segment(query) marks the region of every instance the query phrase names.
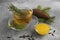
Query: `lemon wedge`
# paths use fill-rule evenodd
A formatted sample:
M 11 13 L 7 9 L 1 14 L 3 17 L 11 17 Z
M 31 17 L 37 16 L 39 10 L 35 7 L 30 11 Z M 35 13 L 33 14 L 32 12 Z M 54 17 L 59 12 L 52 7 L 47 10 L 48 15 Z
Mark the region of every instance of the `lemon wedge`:
M 38 34 L 43 35 L 45 35 L 49 33 L 50 29 L 51 29 L 49 25 L 44 23 L 40 23 L 35 26 L 35 30 Z

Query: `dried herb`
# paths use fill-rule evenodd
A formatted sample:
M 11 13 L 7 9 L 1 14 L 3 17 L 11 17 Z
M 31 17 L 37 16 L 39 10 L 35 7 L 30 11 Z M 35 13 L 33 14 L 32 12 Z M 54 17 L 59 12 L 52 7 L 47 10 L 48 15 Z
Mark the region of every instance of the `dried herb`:
M 12 38 L 9 36 L 7 36 L 7 38 Z
M 47 34 L 53 34 L 51 32 Z
M 31 38 L 28 38 L 28 40 L 31 40 Z
M 21 36 L 18 37 L 20 38 L 25 38 L 25 35 Z
M 55 30 L 52 30 L 54 31 L 47 34 L 52 34 L 50 35 L 54 36 Z
M 54 34 L 50 32 L 50 33 L 47 34 L 52 34 L 50 35 L 54 36 Z
M 21 35 L 23 36 L 19 36 L 19 38 L 28 38 L 28 40 L 35 40 L 33 36 L 34 35 Z
M 53 36 L 54 36 L 54 34 L 50 34 Z
M 19 36 L 19 38 L 23 38 L 30 37 L 30 35 L 21 35 L 23 36 Z
M 31 37 L 28 35 L 24 36 L 27 37 Z
M 52 32 L 55 33 L 55 30 Z

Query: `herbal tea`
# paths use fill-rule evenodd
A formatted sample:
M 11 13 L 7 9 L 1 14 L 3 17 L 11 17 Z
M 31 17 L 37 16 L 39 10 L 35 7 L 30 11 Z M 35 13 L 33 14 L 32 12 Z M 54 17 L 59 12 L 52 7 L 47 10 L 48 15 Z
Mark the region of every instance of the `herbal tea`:
M 32 10 L 30 9 L 19 9 L 13 5 L 12 5 L 9 7 L 12 12 L 13 18 L 10 24 L 10 27 L 14 27 L 16 29 L 24 29 L 28 23 L 29 23 L 32 18 Z

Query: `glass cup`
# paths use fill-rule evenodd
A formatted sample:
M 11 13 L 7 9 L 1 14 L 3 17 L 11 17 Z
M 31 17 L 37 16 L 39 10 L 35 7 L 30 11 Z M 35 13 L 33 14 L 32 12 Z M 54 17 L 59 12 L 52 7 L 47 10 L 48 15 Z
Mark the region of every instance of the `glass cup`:
M 34 12 L 30 9 L 20 9 L 20 12 L 19 13 L 14 11 L 12 11 L 12 17 L 13 15 L 12 19 L 8 25 L 9 25 L 9 27 L 15 30 L 21 30 L 25 29 L 27 25 L 28 25 L 32 18 L 32 13 Z

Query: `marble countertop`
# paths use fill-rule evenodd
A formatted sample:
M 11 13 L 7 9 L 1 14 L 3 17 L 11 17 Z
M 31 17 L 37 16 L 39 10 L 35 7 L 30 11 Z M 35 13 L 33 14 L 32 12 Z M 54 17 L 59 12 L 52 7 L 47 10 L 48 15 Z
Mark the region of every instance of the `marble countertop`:
M 59 35 L 60 35 L 59 29 L 60 30 L 60 6 L 59 5 L 60 5 L 60 0 L 0 0 L 0 40 L 27 40 L 27 39 L 21 39 L 19 38 L 19 35 L 22 35 L 24 34 L 27 33 L 27 34 L 34 34 L 36 40 L 60 40 L 60 36 Z M 11 15 L 11 12 L 8 10 L 8 7 L 11 2 L 25 3 L 24 2 L 27 2 L 28 4 L 32 4 L 33 6 L 32 7 L 34 7 L 37 6 L 37 4 L 39 4 L 42 5 L 43 7 L 46 7 L 47 6 L 51 7 L 53 9 L 51 10 L 50 14 L 55 15 L 56 16 L 55 23 L 53 25 L 51 25 L 53 27 L 53 30 L 55 29 L 56 30 L 55 36 L 53 37 L 51 35 L 46 35 L 46 36 L 39 36 L 39 35 L 37 35 L 34 31 L 32 31 L 32 27 L 34 25 L 34 23 L 36 23 L 36 20 L 35 21 L 33 21 L 33 23 L 32 23 L 33 25 L 30 26 L 27 30 L 24 30 L 24 31 L 16 31 L 8 28 L 8 21 Z M 13 37 L 12 38 L 7 38 L 7 36 Z M 29 28 L 31 28 L 29 29 Z M 29 3 L 30 2 L 30 3 Z M 35 4 L 35 5 L 34 4 Z M 34 20 L 34 19 L 33 19 Z

